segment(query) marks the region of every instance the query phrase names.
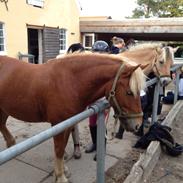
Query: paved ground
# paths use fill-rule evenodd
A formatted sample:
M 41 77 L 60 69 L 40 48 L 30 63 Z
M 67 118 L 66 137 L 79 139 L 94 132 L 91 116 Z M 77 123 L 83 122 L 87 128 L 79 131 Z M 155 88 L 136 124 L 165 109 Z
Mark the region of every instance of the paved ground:
M 182 155 L 175 157 L 170 156 L 165 154 L 166 153 L 162 153 L 160 159 L 157 164 L 153 171 L 151 176 L 149 179 L 146 183 L 183 183 L 183 155 Z M 173 126 L 173 130 L 172 133 L 175 139 L 175 141 L 179 143 L 180 144 L 182 144 L 183 140 L 183 130 L 182 132 L 183 127 L 183 123 L 182 118 L 183 114 L 183 110 L 181 110 L 181 111 L 176 118 L 175 122 Z
M 0 167 L 0 182 L 3 183 L 52 183 L 54 179 L 53 174 L 53 143 L 51 139 L 23 154 L 8 162 Z M 67 162 L 68 167 L 69 167 L 72 174 L 71 178 L 71 182 L 76 183 L 90 183 L 94 181 L 96 177 L 96 164 L 93 160 L 93 154 L 85 154 L 84 151 L 86 145 L 90 140 L 88 125 L 88 121 L 86 120 L 80 123 L 80 135 L 82 147 L 82 157 L 80 160 L 76 160 L 72 157 L 73 149 L 73 143 L 71 137 L 67 147 L 67 151 L 69 155 L 69 159 Z M 115 139 L 112 141 L 108 140 L 107 147 L 106 165 L 105 168 L 106 170 L 114 165 L 121 159 L 125 159 L 129 154 L 132 150 L 132 146 L 137 138 L 132 134 L 125 132 L 123 140 L 119 140 Z M 50 127 L 50 124 L 41 123 L 37 124 L 33 123 L 27 123 L 14 119 L 10 117 L 8 120 L 8 124 L 9 128 L 15 137 L 17 142 L 22 141 L 44 130 Z M 0 151 L 6 148 L 5 147 L 4 139 L 0 135 Z M 110 133 L 111 125 L 113 121 L 111 114 L 108 128 Z

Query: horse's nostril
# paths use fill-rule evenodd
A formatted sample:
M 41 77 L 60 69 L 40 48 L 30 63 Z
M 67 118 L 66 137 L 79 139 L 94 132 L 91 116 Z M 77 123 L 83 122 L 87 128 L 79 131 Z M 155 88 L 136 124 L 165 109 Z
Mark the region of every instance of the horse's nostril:
M 135 126 L 135 130 L 138 131 L 139 128 L 139 124 Z
M 164 86 L 165 86 L 167 82 L 165 81 L 167 80 L 164 80 L 160 83 Z

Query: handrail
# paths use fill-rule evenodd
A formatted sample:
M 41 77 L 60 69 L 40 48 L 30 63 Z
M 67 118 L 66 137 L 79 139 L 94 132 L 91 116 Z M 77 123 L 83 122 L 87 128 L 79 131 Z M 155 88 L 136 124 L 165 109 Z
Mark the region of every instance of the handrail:
M 158 78 L 154 78 L 146 82 L 146 87 L 148 87 L 154 84 L 156 84 L 155 89 L 153 101 L 153 105 L 152 118 L 152 123 L 156 122 L 157 120 L 157 115 L 158 103 L 159 97 L 161 86 L 160 82 Z M 182 64 L 176 64 L 172 66 L 170 70 L 173 72 L 176 72 L 176 84 L 174 90 L 174 104 L 176 103 L 178 96 L 178 91 L 179 75 L 179 71 L 182 66 L 183 66 L 183 62 Z

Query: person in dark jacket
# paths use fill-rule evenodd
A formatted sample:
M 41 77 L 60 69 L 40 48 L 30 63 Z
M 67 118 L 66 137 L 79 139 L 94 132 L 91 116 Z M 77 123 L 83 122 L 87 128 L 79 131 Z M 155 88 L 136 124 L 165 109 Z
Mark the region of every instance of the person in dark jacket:
M 111 41 L 112 41 L 111 52 L 111 54 L 116 54 L 120 53 L 124 51 L 126 51 L 125 43 L 123 39 L 119 37 L 114 36 Z
M 180 100 L 183 100 L 183 67 L 181 67 L 181 73 L 179 77 L 178 93 L 178 98 L 176 99 Z M 166 104 L 173 104 L 174 100 L 174 93 L 173 91 L 169 91 L 165 97 L 163 97 L 163 103 Z M 174 84 L 175 84 L 176 78 L 176 73 L 172 73 L 172 79 L 174 80 Z

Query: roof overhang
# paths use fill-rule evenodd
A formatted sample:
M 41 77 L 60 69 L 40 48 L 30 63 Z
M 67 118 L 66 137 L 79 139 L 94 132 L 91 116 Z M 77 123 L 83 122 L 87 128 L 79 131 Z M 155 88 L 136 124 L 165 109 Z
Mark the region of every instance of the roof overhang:
M 183 33 L 183 18 L 166 18 L 146 19 L 135 19 L 115 20 L 111 19 L 101 20 L 95 20 L 89 19 L 91 20 L 85 20 L 81 18 L 80 21 L 80 29 L 81 33 Z

